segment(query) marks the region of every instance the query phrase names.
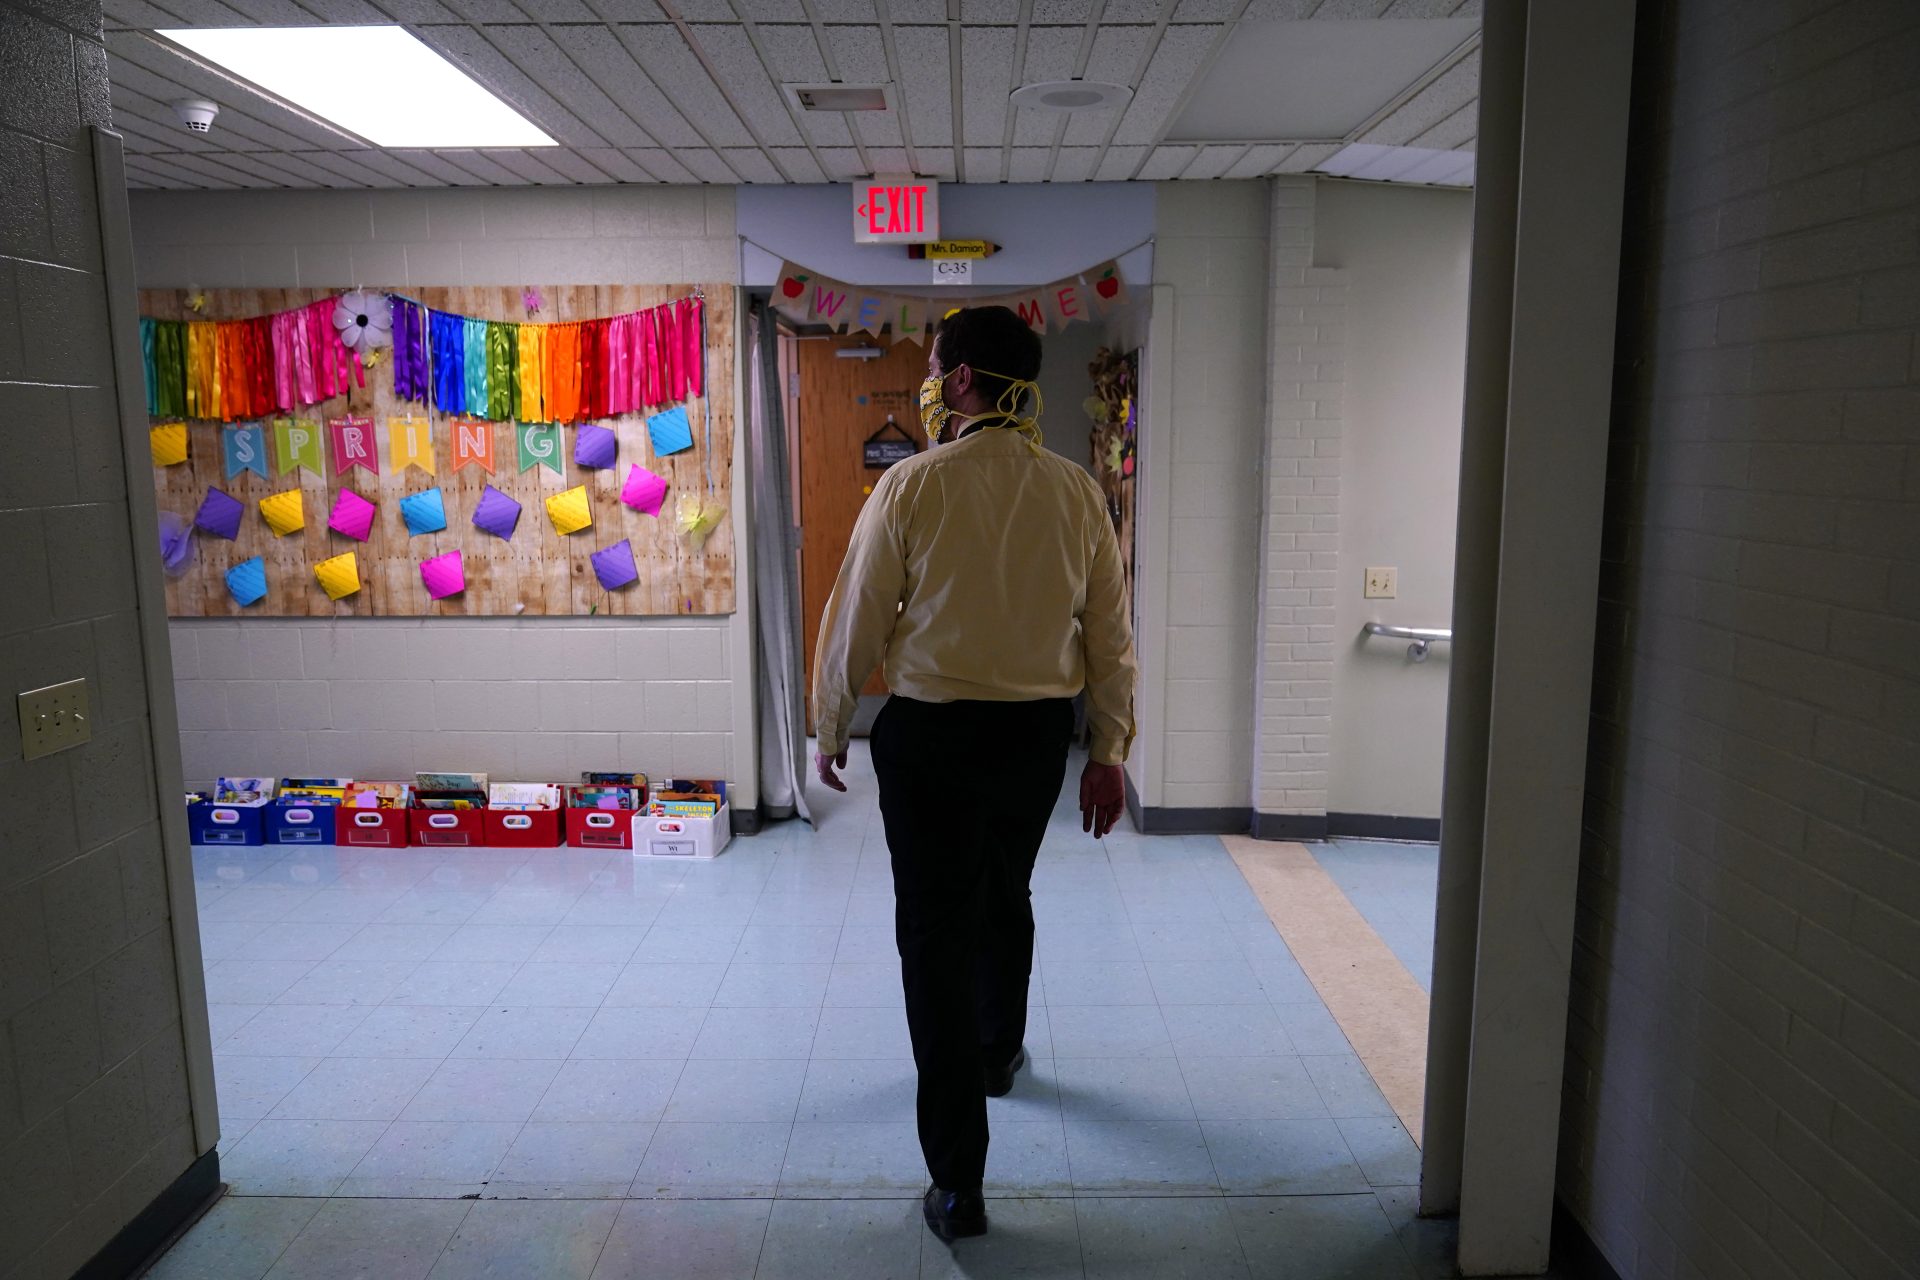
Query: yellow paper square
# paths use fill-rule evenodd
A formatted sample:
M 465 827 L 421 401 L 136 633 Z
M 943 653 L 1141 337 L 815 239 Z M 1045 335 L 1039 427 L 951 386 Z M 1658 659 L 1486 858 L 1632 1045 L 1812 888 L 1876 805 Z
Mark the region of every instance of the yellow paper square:
M 360 588 L 355 552 L 350 551 L 318 563 L 314 569 L 316 579 L 332 601 L 356 593 Z
M 304 529 L 304 509 L 301 491 L 296 489 L 270 495 L 259 500 L 261 515 L 277 537 Z
M 157 466 L 164 467 L 185 463 L 188 459 L 188 432 L 185 422 L 173 422 L 150 428 L 150 445 L 153 462 Z
M 593 524 L 586 486 L 580 485 L 546 499 L 547 513 L 557 533 L 565 535 L 588 528 Z

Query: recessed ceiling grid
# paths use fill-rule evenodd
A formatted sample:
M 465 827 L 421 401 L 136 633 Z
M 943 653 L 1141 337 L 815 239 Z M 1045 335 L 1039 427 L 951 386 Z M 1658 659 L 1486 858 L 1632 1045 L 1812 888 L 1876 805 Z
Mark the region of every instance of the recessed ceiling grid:
M 1481 0 L 105 0 L 115 123 L 128 137 L 130 180 L 138 187 L 230 188 L 822 182 L 897 170 L 971 182 L 1242 178 L 1313 171 L 1349 144 L 1470 152 L 1476 135 L 1478 51 L 1474 40 L 1384 101 L 1380 111 L 1342 140 L 1169 141 L 1169 128 L 1241 21 L 1477 18 Z M 149 33 L 162 28 L 400 23 L 545 130 L 559 145 L 550 149 L 381 150 Z M 1008 95 L 1022 84 L 1079 78 L 1125 84 L 1132 99 L 1110 110 L 1052 114 L 1011 106 Z M 803 111 L 781 86 L 802 83 L 889 84 L 890 110 L 846 115 Z M 210 135 L 191 134 L 180 125 L 170 103 L 182 97 L 208 97 L 222 108 Z M 1454 170 L 1449 164 L 1378 164 L 1371 171 L 1420 175 Z M 350 68 L 329 69 L 347 93 L 358 89 Z

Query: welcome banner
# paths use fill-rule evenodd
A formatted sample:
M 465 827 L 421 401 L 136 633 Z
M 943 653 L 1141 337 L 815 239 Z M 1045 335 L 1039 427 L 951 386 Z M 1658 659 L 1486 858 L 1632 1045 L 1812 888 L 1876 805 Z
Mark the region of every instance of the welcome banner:
M 919 344 L 947 312 L 960 307 L 1000 305 L 1016 311 L 1035 332 L 1043 333 L 1099 318 L 1128 299 L 1116 262 L 1110 259 L 1078 275 L 1026 290 L 993 296 L 911 295 L 850 284 L 784 261 L 772 295 L 775 307 L 795 323 L 824 324 L 837 331 L 861 331 L 877 336 L 887 329 L 896 343 L 905 338 Z

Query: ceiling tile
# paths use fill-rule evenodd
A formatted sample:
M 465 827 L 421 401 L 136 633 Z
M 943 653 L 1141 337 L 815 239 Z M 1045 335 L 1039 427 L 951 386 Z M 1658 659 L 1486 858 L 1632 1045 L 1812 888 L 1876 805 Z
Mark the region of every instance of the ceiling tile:
M 1460 4 L 1460 0 L 1393 0 L 1380 16 L 1391 19 L 1431 19 L 1452 16 Z
M 900 64 L 902 84 L 897 92 L 901 94 L 916 148 L 932 145 L 950 146 L 953 141 L 951 74 L 948 31 L 946 27 L 902 26 L 894 29 L 895 48 Z
M 872 0 L 814 0 L 814 9 L 820 20 L 829 23 L 873 23 L 878 21 L 878 13 Z
M 1142 180 L 1170 180 L 1179 176 L 1195 158 L 1199 148 L 1191 146 L 1163 146 L 1154 148 L 1138 172 L 1137 177 Z
M 158 29 L 181 25 L 177 17 L 143 0 L 108 0 L 103 6 L 104 27 L 109 30 L 117 28 Z
M 919 162 L 916 172 L 921 175 L 950 181 L 955 180 L 957 172 L 954 149 L 949 147 L 915 147 L 915 153 Z
M 552 38 L 563 51 L 652 135 L 654 141 L 663 146 L 697 145 L 703 140 L 662 90 L 648 77 L 610 28 L 594 25 L 550 27 Z
M 1141 60 L 1146 53 L 1153 35 L 1153 28 L 1141 26 L 1102 26 L 1096 32 L 1094 43 L 1083 78 L 1134 87 Z M 1067 144 L 1096 145 L 1105 142 L 1119 115 L 1118 108 L 1104 111 L 1080 111 L 1071 114 L 1063 139 Z
M 610 148 L 582 148 L 578 154 L 604 172 L 615 182 L 633 184 L 654 182 L 654 178 L 624 151 Z
M 1101 16 L 1102 23 L 1155 23 L 1159 21 L 1164 0 L 1108 0 Z
M 697 121 L 708 139 L 720 146 L 750 145 L 753 139 L 695 57 L 677 29 L 667 24 L 627 25 L 619 28 L 647 74 L 690 119 Z
M 719 153 L 705 148 L 687 148 L 676 153 L 683 164 L 701 181 L 709 183 L 726 184 L 738 183 L 740 179 Z
M 544 148 L 537 153 L 541 162 L 564 178 L 572 182 L 591 185 L 608 183 L 610 175 L 588 158 L 584 149 L 558 148 Z M 595 150 L 613 154 L 620 154 L 617 150 L 609 148 Z
M 328 0 L 324 3 L 304 4 L 289 0 L 233 0 L 233 7 L 244 9 L 250 19 L 263 25 L 286 26 L 317 25 L 330 22 L 379 25 L 392 22 L 394 15 L 366 0 Z
M 775 148 L 770 152 L 774 161 L 786 174 L 790 181 L 803 184 L 827 182 L 827 177 L 812 153 L 803 148 Z
M 828 45 L 841 79 L 850 83 L 885 83 L 892 79 L 879 26 L 838 26 L 825 27 Z
M 164 154 L 164 161 L 170 168 L 193 176 L 209 185 L 254 188 L 268 188 L 278 185 L 251 172 L 247 168 L 225 162 L 225 158 L 176 152 Z
M 1095 181 L 1120 181 L 1130 179 L 1149 149 L 1138 146 L 1115 146 L 1107 148 L 1096 169 Z
M 1051 27 L 1036 27 L 1029 30 L 1025 60 L 1020 79 L 1022 85 L 1072 78 L 1075 64 L 1085 28 Z M 1066 118 L 1059 113 L 1015 108 L 1015 145 L 1051 145 Z
M 1243 20 L 1294 20 L 1307 18 L 1321 0 L 1251 0 L 1243 15 Z
M 1166 29 L 1114 136 L 1116 143 L 1149 143 L 1159 136 L 1221 34 L 1227 29 L 1219 26 L 1179 26 Z
M 809 24 L 768 24 L 756 28 L 756 38 L 765 54 L 765 67 L 775 80 L 785 84 L 815 84 L 828 81 L 829 74 L 813 29 Z
M 694 38 L 710 58 L 755 137 L 767 145 L 794 145 L 802 141 L 794 120 L 743 26 L 738 24 L 693 26 Z
M 130 186 L 137 189 L 192 189 L 198 185 L 174 171 L 136 156 L 128 155 L 126 166 Z
M 1312 15 L 1315 20 L 1364 20 L 1378 17 L 1392 0 L 1324 0 Z
M 374 0 L 375 6 L 396 21 L 407 23 L 445 22 L 458 20 L 458 15 L 439 0 Z M 331 10 L 335 4 L 344 8 L 353 7 L 359 0 L 300 0 L 303 5 L 329 20 L 342 20 Z
M 594 140 L 617 146 L 648 146 L 657 140 L 614 102 L 591 77 L 585 74 L 542 28 L 528 25 L 494 25 L 485 29 L 489 37 L 528 77 L 558 100 L 574 118 L 587 123 L 597 138 L 576 140 L 576 145 L 591 145 Z M 600 26 L 605 39 L 612 42 L 611 32 Z
M 758 148 L 738 148 L 726 150 L 724 158 L 731 168 L 747 182 L 776 184 L 783 183 L 786 179 L 765 152 Z
M 1477 135 L 1478 115 L 1478 104 L 1477 97 L 1461 107 L 1452 114 L 1409 140 L 1411 145 L 1432 149 L 1449 149 L 1471 143 Z
M 677 0 L 676 7 L 679 17 L 688 22 L 718 22 L 735 20 L 736 15 L 727 0 Z
M 961 34 L 963 109 L 963 139 L 969 144 L 1000 144 L 1005 126 L 1015 34 L 1012 28 L 993 27 L 989 28 L 963 28 Z
M 807 15 L 801 0 L 735 0 L 734 8 L 745 21 L 757 23 L 793 22 L 798 23 L 807 21 Z
M 1372 128 L 1359 135 L 1361 140 L 1382 145 L 1403 145 L 1453 114 L 1477 96 L 1480 52 L 1476 47 L 1455 64 Z
M 1179 0 L 1171 20 L 1176 23 L 1218 23 L 1230 20 L 1241 0 Z
M 1341 150 L 1342 144 L 1315 144 L 1303 144 L 1293 149 L 1275 168 L 1275 173 L 1305 173 L 1314 170 L 1321 162 Z
M 850 148 L 819 148 L 818 153 L 820 163 L 824 169 L 829 181 L 843 181 L 866 176 L 868 171 L 857 150 Z
M 1180 172 L 1179 177 L 1191 180 L 1208 180 L 1222 177 L 1249 149 L 1245 144 L 1211 145 L 1200 148 L 1198 155 Z
M 236 8 L 223 3 L 219 0 L 169 0 L 165 7 L 179 19 L 168 26 L 183 26 L 234 27 L 261 25 Z
M 1050 178 L 1056 182 L 1077 182 L 1090 180 L 1094 172 L 1100 153 L 1097 147 L 1061 147 L 1057 153 Z
M 1249 147 L 1227 170 L 1223 176 L 1230 179 L 1253 179 L 1269 174 L 1294 148 L 1293 144 L 1260 144 Z
M 1036 25 L 1049 24 L 1075 24 L 1087 22 L 1092 15 L 1093 0 L 1033 0 L 1031 22 Z
M 973 183 L 995 183 L 1001 181 L 1002 151 L 1000 147 L 966 147 L 963 151 L 966 181 Z
M 564 23 L 599 22 L 603 17 L 582 0 L 514 0 L 515 4 L 529 17 L 541 22 Z M 660 16 L 657 5 L 645 0 L 637 6 L 629 0 L 619 0 L 617 5 L 622 21 L 658 20 Z M 647 12 L 635 12 L 636 8 Z
M 421 149 L 394 149 L 389 154 L 423 171 L 431 177 L 442 183 L 458 186 L 483 185 L 488 179 L 476 174 L 452 160 L 447 154 Z
M 495 160 L 500 166 L 515 174 L 528 184 L 564 184 L 566 180 L 563 175 L 549 165 L 545 158 L 550 149 L 490 149 L 485 152 L 488 158 Z
M 913 172 L 913 166 L 905 148 L 881 148 L 868 148 L 867 153 L 868 162 L 876 174 L 909 174 Z
M 889 19 L 896 23 L 935 23 L 946 21 L 946 0 L 883 0 Z
M 513 169 L 502 163 L 500 152 L 488 152 L 472 149 L 447 149 L 442 152 L 447 158 L 489 184 L 509 186 L 527 185 L 526 181 Z
M 572 145 L 595 145 L 603 141 L 595 131 L 574 115 L 474 27 L 458 25 L 430 25 L 416 28 L 414 34 L 466 71 L 496 95 L 509 102 L 561 144 Z M 533 28 L 493 28 L 497 31 L 533 30 Z
M 1019 0 L 960 0 L 960 20 L 965 23 L 990 24 L 1014 24 L 1019 20 L 1020 12 Z
M 1046 180 L 1049 174 L 1053 153 L 1050 147 L 1016 147 L 1011 150 L 1008 168 L 1008 181 L 1018 183 L 1038 183 Z
M 354 142 L 343 134 L 242 87 L 168 47 L 132 33 L 109 33 L 106 38 L 113 78 L 163 104 L 182 96 L 204 97 L 221 105 L 224 124 L 217 121 L 208 141 L 219 147 L 220 130 L 242 124 L 252 136 L 277 147 L 323 147 Z
M 694 174 L 678 161 L 673 153 L 663 149 L 625 149 L 628 156 L 636 163 L 643 167 L 661 182 L 683 184 L 698 182 Z

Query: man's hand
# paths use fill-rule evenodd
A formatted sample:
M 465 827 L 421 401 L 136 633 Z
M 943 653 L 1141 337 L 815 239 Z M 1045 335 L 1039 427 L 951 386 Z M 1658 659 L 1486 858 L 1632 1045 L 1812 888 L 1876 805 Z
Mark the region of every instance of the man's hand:
M 1091 832 L 1098 840 L 1113 829 L 1125 807 L 1125 796 L 1122 766 L 1102 764 L 1089 760 L 1084 769 L 1080 784 L 1080 806 L 1083 817 L 1083 831 Z
M 847 791 L 846 785 L 834 772 L 836 766 L 843 769 L 847 766 L 848 754 L 843 748 L 837 755 L 829 755 L 823 752 L 816 752 L 815 763 L 818 776 L 822 783 L 832 789 L 843 793 Z

